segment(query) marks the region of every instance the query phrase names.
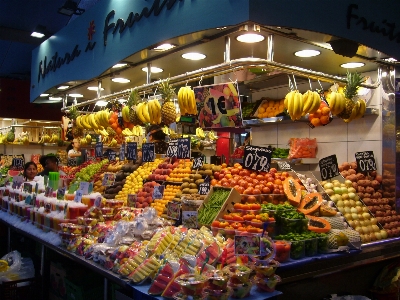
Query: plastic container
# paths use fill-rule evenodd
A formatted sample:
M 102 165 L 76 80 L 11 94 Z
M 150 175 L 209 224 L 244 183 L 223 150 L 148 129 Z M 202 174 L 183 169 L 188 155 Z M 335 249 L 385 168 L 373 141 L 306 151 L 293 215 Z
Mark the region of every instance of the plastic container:
M 311 238 L 313 239 L 309 239 L 305 240 L 305 256 L 309 256 L 308 257 L 317 255 L 318 253 L 318 238 Z
M 254 281 L 257 287 L 260 291 L 267 292 L 274 292 L 275 290 L 276 285 L 280 282 L 281 282 L 281 278 L 277 275 L 273 275 L 275 276 L 261 278 L 257 276 L 255 276 Z
M 184 295 L 192 296 L 199 295 L 201 294 L 202 290 L 206 283 L 208 279 L 206 276 L 197 274 L 184 274 L 175 279 L 175 281 L 181 286 L 181 290 Z
M 300 259 L 305 257 L 305 242 L 304 240 L 300 240 L 298 241 L 291 241 L 291 245 L 290 256 L 291 259 Z
M 124 205 L 124 201 L 122 200 L 111 199 L 107 199 L 105 203 L 105 207 L 111 208 L 113 209 L 120 208 Z
M 324 235 L 317 238 L 318 240 L 318 253 L 327 253 L 329 249 L 328 244 L 328 235 Z
M 63 223 L 59 224 L 59 225 L 61 229 L 61 232 L 66 233 L 81 234 L 85 232 L 85 226 L 81 225 L 79 225 L 71 223 Z
M 252 269 L 247 266 L 239 264 L 233 263 L 223 268 L 223 271 L 228 274 L 229 274 L 230 278 L 230 282 L 234 284 L 243 283 L 249 282 L 249 278 L 252 271 Z
M 276 269 L 280 266 L 279 262 L 275 261 L 256 261 L 253 265 L 253 269 L 255 270 L 256 274 L 256 276 L 259 276 L 260 278 L 273 276 L 275 273 Z
M 275 242 L 276 255 L 275 253 L 275 260 L 281 263 L 288 261 L 290 257 L 291 246 L 291 242 L 290 241 L 278 240 L 273 242 Z
M 219 290 L 219 291 L 228 289 L 227 288 L 229 279 L 229 274 L 224 272 L 220 270 L 211 270 L 213 271 L 209 271 L 205 274 L 208 278 L 207 287 L 210 290 Z
M 228 286 L 229 286 L 232 291 L 232 293 L 231 297 L 234 298 L 241 299 L 239 298 L 244 298 L 250 296 L 250 292 L 252 287 L 252 283 L 248 281 L 249 282 L 243 283 L 234 283 L 230 282 Z
M 216 290 L 205 288 L 203 291 L 204 300 L 228 300 L 232 293 L 232 289 Z
M 79 225 L 94 226 L 97 224 L 98 220 L 94 218 L 87 218 L 83 217 L 79 217 L 78 216 L 77 221 Z

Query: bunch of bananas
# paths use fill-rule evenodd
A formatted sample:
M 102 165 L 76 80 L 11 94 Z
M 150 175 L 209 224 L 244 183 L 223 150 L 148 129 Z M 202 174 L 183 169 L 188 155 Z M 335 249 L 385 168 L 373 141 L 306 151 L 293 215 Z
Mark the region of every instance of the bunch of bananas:
M 327 95 L 327 101 L 333 115 L 337 115 L 339 114 L 345 109 L 346 105 L 346 101 L 345 96 L 342 92 L 337 92 L 333 91 Z
M 108 143 L 108 147 L 116 147 L 118 143 L 116 142 L 118 141 L 113 138 L 109 144 Z
M 128 123 L 129 121 L 130 123 L 129 118 L 129 108 L 128 106 L 124 106 L 121 111 L 122 115 L 123 121 Z
M 92 136 L 89 134 L 87 134 L 86 137 L 81 138 L 80 140 L 80 144 L 83 145 L 90 145 L 92 142 Z
M 0 272 L 5 272 L 9 269 L 9 265 L 7 261 L 5 260 L 0 260 Z
M 125 128 L 122 132 L 122 134 L 125 136 L 143 136 L 144 134 L 143 128 L 141 126 L 137 125 L 132 128 L 133 129 Z
M 154 99 L 153 100 L 149 100 L 147 106 L 149 115 L 149 119 L 151 124 L 160 124 L 161 122 L 161 106 L 158 100 Z
M 197 115 L 197 109 L 194 92 L 190 87 L 186 86 L 180 88 L 177 95 L 178 99 L 179 109 L 180 107 L 180 112 L 182 116 L 186 114 Z
M 353 120 L 358 119 L 364 116 L 366 109 L 366 103 L 364 100 L 360 99 L 358 100 L 357 100 L 352 110 L 349 118 L 348 119 L 344 119 L 343 118 L 344 122 L 348 123 L 352 121 Z
M 148 104 L 147 102 L 140 102 L 136 107 L 136 114 L 140 121 L 145 124 L 146 123 L 150 123 L 151 121 L 149 113 Z
M 317 92 L 309 90 L 307 92 L 303 94 L 303 109 L 302 114 L 303 116 L 307 114 L 308 113 L 312 113 L 316 112 L 319 108 L 321 103 L 321 99 L 320 95 Z
M 284 105 L 288 112 L 292 120 L 299 120 L 303 114 L 303 96 L 300 92 L 296 90 L 297 91 L 292 91 L 288 93 L 285 97 L 284 101 Z
M 111 111 L 110 113 L 108 110 L 102 110 L 95 113 L 83 115 L 78 116 L 75 121 L 75 123 L 78 128 L 90 130 L 93 129 L 101 130 L 108 127 L 109 123 L 108 123 L 110 116 Z
M 99 134 L 105 137 L 109 135 L 109 134 L 106 129 L 102 128 L 104 129 L 94 129 L 94 132 L 97 134 Z
M 218 138 L 219 137 L 215 135 L 214 130 L 213 132 L 212 130 L 208 132 L 208 138 L 211 140 L 217 140 Z
M 59 138 L 57 134 L 53 133 L 50 137 L 48 134 L 42 135 L 41 139 L 37 142 L 41 144 L 46 143 L 57 143 L 59 140 Z
M 206 137 L 205 136 L 203 129 L 199 127 L 197 127 L 196 130 L 196 135 L 197 137 L 202 139 Z

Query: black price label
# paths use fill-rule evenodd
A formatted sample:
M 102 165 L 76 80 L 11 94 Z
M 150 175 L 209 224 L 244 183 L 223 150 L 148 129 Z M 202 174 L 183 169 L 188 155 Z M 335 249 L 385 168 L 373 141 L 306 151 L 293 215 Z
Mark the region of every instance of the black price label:
M 96 142 L 95 149 L 95 157 L 98 158 L 96 157 L 102 158 L 103 156 L 103 144 L 102 142 L 98 142 L 97 144 Z
M 123 144 L 125 143 L 121 144 L 119 155 L 119 159 L 120 161 L 124 161 L 125 159 L 125 144 Z
M 12 161 L 12 167 L 21 168 L 25 167 L 24 166 L 24 159 L 22 158 L 13 158 Z
M 207 195 L 209 193 L 210 189 L 210 183 L 208 182 L 203 182 L 205 183 L 200 183 L 199 186 L 199 194 L 202 195 Z
M 116 152 L 114 150 L 110 150 L 109 152 L 108 150 L 108 160 L 111 161 L 115 161 L 116 159 Z
M 170 157 L 170 158 L 179 156 L 178 155 L 178 140 L 176 139 L 174 139 L 169 141 L 167 150 L 166 155 L 166 157 Z
M 180 159 L 190 159 L 191 155 L 191 143 L 190 138 L 180 138 L 179 140 L 178 138 L 178 143 L 177 158 Z
M 292 169 L 289 163 L 285 161 L 277 161 L 278 167 L 281 171 L 291 171 Z
M 360 172 L 366 172 L 373 171 L 377 170 L 373 151 L 365 151 L 361 152 L 356 152 L 355 155 L 357 166 L 357 170 Z
M 153 200 L 158 199 L 163 199 L 164 192 L 165 188 L 165 186 L 161 185 L 157 186 L 154 186 L 152 197 Z
M 270 168 L 272 151 L 272 149 L 263 147 L 251 146 L 246 146 L 244 150 L 244 156 L 242 165 L 245 169 L 249 169 L 255 171 L 269 172 Z
M 322 159 L 319 161 L 319 165 L 321 177 L 322 180 L 327 180 L 337 176 L 340 174 L 336 155 L 332 155 Z
M 137 143 L 135 142 L 128 142 L 127 145 L 127 159 L 130 160 L 136 160 L 137 158 Z
M 155 156 L 155 148 L 154 143 L 143 143 L 142 146 L 142 161 L 145 162 L 154 162 Z
M 201 168 L 203 166 L 204 162 L 204 156 L 202 155 L 194 159 L 193 160 L 192 169 L 197 170 Z
M 67 162 L 67 166 L 74 167 L 78 166 L 77 165 L 77 160 L 74 158 L 68 158 Z

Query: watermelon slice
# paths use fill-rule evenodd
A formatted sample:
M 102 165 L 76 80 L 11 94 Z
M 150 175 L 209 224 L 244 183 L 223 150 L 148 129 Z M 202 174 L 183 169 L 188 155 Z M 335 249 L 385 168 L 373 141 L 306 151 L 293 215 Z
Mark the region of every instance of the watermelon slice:
M 164 265 L 164 266 L 159 272 L 156 276 L 148 291 L 149 295 L 161 295 L 164 291 L 168 284 L 174 279 L 174 275 L 179 269 L 179 264 L 176 262 L 169 262 Z
M 20 175 L 21 171 L 15 170 L 13 170 L 9 169 L 7 175 L 8 173 L 8 176 L 12 177 Z
M 205 250 L 201 252 L 197 259 L 197 266 L 200 266 L 205 262 L 209 264 L 213 264 L 219 257 L 221 253 L 221 249 L 220 248 L 216 242 L 214 242 L 209 246 L 205 249 Z M 208 257 L 208 261 L 206 261 L 207 259 L 207 255 Z
M 168 298 L 172 298 L 174 294 L 178 293 L 181 289 L 180 285 L 173 280 L 171 280 L 171 281 L 165 289 L 163 293 L 162 292 L 162 296 Z M 179 271 L 176 273 L 173 279 L 174 279 L 183 274 L 186 274 L 191 272 L 190 267 L 184 264 L 181 264 Z

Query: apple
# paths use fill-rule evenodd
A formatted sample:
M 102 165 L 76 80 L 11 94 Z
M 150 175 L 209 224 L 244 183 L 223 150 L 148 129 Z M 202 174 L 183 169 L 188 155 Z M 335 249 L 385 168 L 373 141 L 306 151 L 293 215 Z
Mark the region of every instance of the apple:
M 335 193 L 333 189 L 326 189 L 325 192 L 330 196 L 336 195 L 335 194 Z
M 339 187 L 334 187 L 333 189 L 336 195 L 337 194 L 341 194 L 342 193 L 342 189 Z
M 385 231 L 387 230 L 380 230 L 380 232 L 382 239 L 386 239 L 388 236 L 387 232 Z
M 326 190 L 328 190 L 329 189 L 330 190 L 334 188 L 332 187 L 334 187 L 332 183 L 327 183 L 322 187 Z

